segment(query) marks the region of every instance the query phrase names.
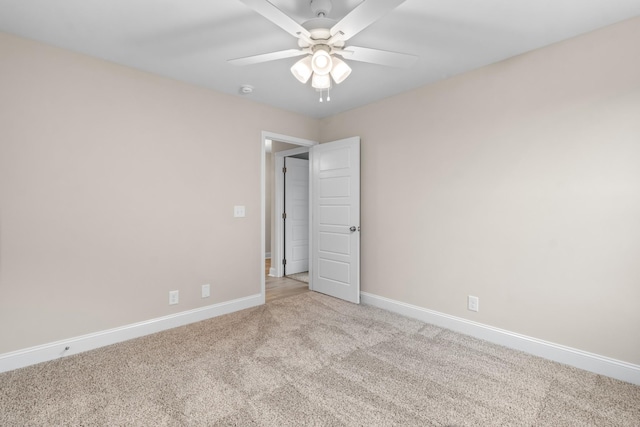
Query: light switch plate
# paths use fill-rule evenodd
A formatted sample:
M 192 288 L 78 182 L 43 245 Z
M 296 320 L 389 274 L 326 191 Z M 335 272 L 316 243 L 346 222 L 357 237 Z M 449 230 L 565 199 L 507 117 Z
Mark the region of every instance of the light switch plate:
M 174 305 L 179 303 L 179 290 L 169 291 L 169 305 Z
M 479 310 L 479 299 L 478 297 L 469 295 L 468 298 L 468 310 L 476 312 L 480 311 Z
M 246 213 L 245 206 L 234 206 L 234 217 L 238 218 L 245 217 L 246 215 Z

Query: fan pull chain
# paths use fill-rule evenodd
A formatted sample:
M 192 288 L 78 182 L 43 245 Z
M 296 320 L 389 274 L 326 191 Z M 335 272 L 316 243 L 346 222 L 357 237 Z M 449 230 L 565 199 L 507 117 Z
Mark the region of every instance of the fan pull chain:
M 324 102 L 323 95 L 323 90 L 318 90 L 320 93 L 319 101 L 320 103 Z M 327 94 L 326 101 L 329 102 L 331 101 L 330 94 L 330 89 L 327 89 Z

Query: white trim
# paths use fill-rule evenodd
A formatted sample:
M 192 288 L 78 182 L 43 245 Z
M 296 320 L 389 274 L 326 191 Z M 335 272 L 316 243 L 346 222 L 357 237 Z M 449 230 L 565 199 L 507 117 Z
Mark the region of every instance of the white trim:
M 265 255 L 265 260 L 267 259 L 271 259 L 271 252 L 266 252 Z
M 276 274 L 276 269 L 272 267 L 271 267 L 269 271 L 269 276 L 272 277 L 277 277 Z
M 362 292 L 361 297 L 362 303 L 380 308 L 458 332 L 554 361 L 638 385 L 640 385 L 640 365 L 633 364 L 599 355 L 542 340 L 449 315 L 376 295 Z
M 261 257 L 258 265 L 261 266 L 259 276 L 260 274 L 260 292 L 262 303 L 266 302 L 266 293 L 265 284 L 266 278 L 265 273 L 264 262 L 266 255 L 265 244 L 266 246 L 266 228 L 265 226 L 266 218 L 266 148 L 267 140 L 271 140 L 270 136 L 264 131 L 261 134 L 260 145 L 261 143 L 260 178 L 261 182 L 260 187 L 260 248 L 260 255 Z
M 295 137 L 276 133 L 268 131 L 262 131 L 262 137 L 261 144 L 264 146 L 266 140 L 269 139 L 273 141 L 277 141 L 296 145 L 310 147 L 319 143 L 316 141 Z
M 262 295 L 255 295 L 178 313 L 116 328 L 37 346 L 0 355 L 0 373 L 67 356 L 151 334 L 245 309 L 260 305 L 264 303 Z

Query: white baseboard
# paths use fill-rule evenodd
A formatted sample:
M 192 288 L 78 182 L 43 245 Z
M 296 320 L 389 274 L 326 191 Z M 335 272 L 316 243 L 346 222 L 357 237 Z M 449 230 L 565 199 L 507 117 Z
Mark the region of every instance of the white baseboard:
M 99 332 L 37 346 L 0 355 L 0 372 L 8 371 L 90 350 L 184 325 L 264 304 L 264 296 L 260 294 L 251 296 L 187 311 Z
M 266 252 L 265 255 L 265 259 L 271 259 L 271 252 Z
M 438 326 L 541 357 L 588 371 L 628 382 L 633 384 L 640 385 L 640 366 L 599 355 L 568 347 L 519 334 L 416 306 L 372 294 L 361 292 L 361 303 L 380 308 Z

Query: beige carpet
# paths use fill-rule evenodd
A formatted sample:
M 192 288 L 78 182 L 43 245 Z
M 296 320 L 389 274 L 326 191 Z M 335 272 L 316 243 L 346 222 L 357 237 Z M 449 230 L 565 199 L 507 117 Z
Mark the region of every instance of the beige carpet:
M 358 306 L 310 292 L 247 310 L 40 365 L 0 374 L 0 426 L 102 425 L 179 426 L 232 425 L 240 426 L 300 426 L 304 425 L 405 426 L 640 426 L 640 388 L 504 348 L 371 307 Z

